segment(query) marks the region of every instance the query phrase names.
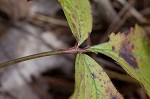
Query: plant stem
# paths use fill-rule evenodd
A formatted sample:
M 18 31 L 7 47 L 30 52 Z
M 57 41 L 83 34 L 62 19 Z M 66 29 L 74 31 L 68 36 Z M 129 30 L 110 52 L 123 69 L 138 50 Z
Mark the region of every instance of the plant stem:
M 16 64 L 21 62 L 34 59 L 42 57 L 51 56 L 49 55 L 63 54 L 71 54 L 79 52 L 87 52 L 87 50 L 85 49 L 81 49 L 77 47 L 73 47 L 68 49 L 63 49 L 51 51 L 45 52 L 40 53 L 27 56 L 15 59 L 5 62 L 0 64 L 0 68 L 6 67 L 10 65 Z

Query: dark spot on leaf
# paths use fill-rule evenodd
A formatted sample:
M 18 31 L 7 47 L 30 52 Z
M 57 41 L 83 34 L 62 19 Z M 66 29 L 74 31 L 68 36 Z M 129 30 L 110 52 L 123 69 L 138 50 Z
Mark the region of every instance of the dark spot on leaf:
M 132 55 L 127 53 L 121 52 L 119 54 L 120 58 L 121 57 L 130 65 L 134 68 L 137 69 L 138 67 L 136 60 L 136 58 Z
M 115 51 L 115 47 L 113 46 L 112 45 L 112 50 Z
M 118 99 L 117 96 L 111 96 L 111 99 Z
M 108 88 L 110 87 L 106 88 L 105 92 L 106 90 L 106 93 L 108 93 L 110 92 L 110 88 Z
M 78 5 L 74 6 L 78 9 L 79 9 L 79 6 Z
M 75 21 L 76 19 L 76 17 L 74 13 L 72 13 L 72 17 Z
M 76 26 L 75 25 L 72 21 L 72 25 L 75 30 Z
M 81 73 L 80 76 L 82 79 L 84 77 Z
M 134 50 L 134 45 L 129 42 L 123 42 L 122 45 L 120 53 L 119 51 L 119 56 L 124 59 L 127 63 L 135 69 L 139 68 L 138 67 L 136 59 L 132 53 L 133 48 Z
M 128 30 L 123 32 L 123 33 L 126 37 L 129 33 L 134 33 L 133 30 L 133 28 L 131 28 Z
M 98 93 L 96 94 L 99 96 L 102 94 Z
M 97 78 L 95 77 L 97 76 L 93 73 L 91 73 L 93 79 Z
M 88 64 L 90 67 L 94 67 L 94 65 Z
M 81 35 L 78 36 L 81 38 Z
M 127 36 L 129 33 L 129 31 L 124 31 L 126 32 L 122 32 Z
M 131 47 L 133 50 L 135 48 L 133 44 L 132 43 Z

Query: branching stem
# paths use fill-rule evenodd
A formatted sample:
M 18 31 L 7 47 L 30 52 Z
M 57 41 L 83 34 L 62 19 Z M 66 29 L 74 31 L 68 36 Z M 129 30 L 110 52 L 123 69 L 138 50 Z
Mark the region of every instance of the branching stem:
M 71 54 L 79 52 L 81 53 L 84 52 L 88 52 L 87 49 L 88 48 L 84 48 L 82 49 L 75 46 L 76 47 L 74 47 L 67 49 L 63 49 L 51 51 L 45 52 L 40 53 L 27 56 L 15 59 L 5 62 L 0 64 L 0 68 L 6 67 L 11 65 L 19 63 L 25 61 L 34 59 L 42 57 L 50 56 L 50 55 L 65 54 Z

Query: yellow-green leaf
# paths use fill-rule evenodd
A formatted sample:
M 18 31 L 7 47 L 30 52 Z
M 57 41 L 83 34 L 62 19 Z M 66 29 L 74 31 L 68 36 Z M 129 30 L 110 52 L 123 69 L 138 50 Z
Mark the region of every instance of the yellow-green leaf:
M 102 68 L 99 65 L 99 64 L 90 57 L 84 54 L 77 54 L 75 66 L 75 89 L 74 93 L 71 98 L 72 99 L 122 99 L 122 96 L 118 92 L 111 82 L 109 78 Z
M 82 44 L 88 37 L 91 32 L 92 28 L 92 18 L 91 9 L 90 5 L 89 0 L 58 0 L 58 1 L 62 7 L 62 8 L 64 12 L 70 27 L 74 36 L 77 40 L 78 41 L 78 45 Z
M 112 33 L 110 36 L 110 41 L 103 44 L 97 45 L 90 48 L 90 51 L 95 52 L 99 52 L 104 54 L 112 58 L 118 62 L 127 72 L 130 75 L 134 78 L 136 79 L 143 85 L 147 92 L 150 97 L 150 94 L 150 57 L 150 35 L 143 31 L 144 30 L 137 25 L 136 25 L 134 29 L 132 29 L 127 33 L 120 33 L 116 34 Z

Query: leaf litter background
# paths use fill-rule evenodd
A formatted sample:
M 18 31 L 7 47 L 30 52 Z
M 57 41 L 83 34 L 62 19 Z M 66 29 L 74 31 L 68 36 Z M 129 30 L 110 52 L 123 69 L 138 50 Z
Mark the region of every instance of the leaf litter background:
M 67 48 L 73 46 L 76 42 L 70 30 L 62 10 L 55 0 L 35 0 L 27 2 L 26 0 L 1 0 L 0 3 L 0 63 L 5 61 L 23 56 L 45 51 L 62 48 Z M 63 55 L 61 56 L 54 56 L 42 58 L 25 62 L 15 65 L 6 68 L 0 69 L 0 99 L 67 99 L 73 93 L 74 87 L 74 67 L 75 55 Z M 140 24 L 145 30 L 149 34 L 149 27 L 150 7 L 149 9 L 150 1 L 148 0 L 143 0 L 142 2 L 139 0 L 128 0 L 130 1 L 122 0 L 91 0 L 93 19 L 93 30 L 91 34 L 91 38 L 87 40 L 88 45 L 93 45 L 108 41 L 108 35 L 112 32 L 116 33 L 119 31 L 127 33 L 130 29 L 136 23 Z M 127 75 L 125 71 L 111 59 L 101 54 L 95 54 L 89 53 L 89 55 L 97 61 L 104 69 L 120 93 L 127 99 L 148 99 L 148 98 L 143 89 L 134 79 Z M 83 47 L 87 46 L 85 42 L 82 46 Z

